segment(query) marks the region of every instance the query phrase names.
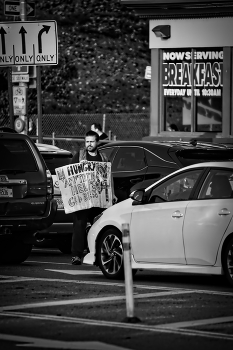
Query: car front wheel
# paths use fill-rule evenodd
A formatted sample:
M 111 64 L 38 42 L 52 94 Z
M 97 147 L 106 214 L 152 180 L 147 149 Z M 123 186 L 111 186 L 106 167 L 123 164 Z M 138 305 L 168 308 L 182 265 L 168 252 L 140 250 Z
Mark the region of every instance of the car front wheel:
M 114 229 L 108 229 L 101 237 L 99 243 L 97 247 L 97 257 L 99 266 L 101 270 L 106 277 L 110 279 L 122 279 L 124 275 L 123 254 L 123 250 L 121 234 L 118 230 Z
M 224 251 L 223 258 L 223 267 L 226 277 L 232 286 L 233 286 L 233 238 L 231 238 L 227 244 L 227 245 Z

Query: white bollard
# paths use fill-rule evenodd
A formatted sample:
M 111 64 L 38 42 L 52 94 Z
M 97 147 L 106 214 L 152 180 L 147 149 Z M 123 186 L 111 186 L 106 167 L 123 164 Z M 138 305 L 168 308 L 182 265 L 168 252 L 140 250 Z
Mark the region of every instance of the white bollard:
M 141 321 L 136 317 L 134 315 L 134 307 L 133 286 L 132 270 L 131 263 L 131 246 L 129 228 L 129 224 L 125 223 L 126 224 L 122 224 L 123 242 L 123 249 L 124 267 L 125 281 L 126 303 L 126 308 L 127 316 L 125 320 L 124 318 L 124 322 L 128 322 L 135 323 Z

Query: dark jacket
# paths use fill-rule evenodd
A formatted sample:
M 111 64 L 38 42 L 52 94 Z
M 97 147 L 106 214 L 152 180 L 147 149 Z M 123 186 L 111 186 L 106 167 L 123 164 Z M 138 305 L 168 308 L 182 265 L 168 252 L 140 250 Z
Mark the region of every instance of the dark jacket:
M 73 157 L 71 161 L 71 164 L 78 163 L 83 160 L 87 160 L 87 150 L 85 148 L 81 148 Z M 97 148 L 97 152 L 100 156 L 102 160 L 102 162 L 108 162 L 107 156 L 103 153 L 100 153 Z

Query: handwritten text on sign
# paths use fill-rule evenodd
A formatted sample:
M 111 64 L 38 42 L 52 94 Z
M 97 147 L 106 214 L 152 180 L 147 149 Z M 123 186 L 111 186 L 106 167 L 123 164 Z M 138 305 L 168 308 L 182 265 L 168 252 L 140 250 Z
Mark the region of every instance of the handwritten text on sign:
M 64 205 L 65 212 L 66 214 L 93 207 L 107 208 L 112 205 L 111 173 L 111 162 L 96 162 L 82 161 L 79 163 L 65 166 L 55 169 Z

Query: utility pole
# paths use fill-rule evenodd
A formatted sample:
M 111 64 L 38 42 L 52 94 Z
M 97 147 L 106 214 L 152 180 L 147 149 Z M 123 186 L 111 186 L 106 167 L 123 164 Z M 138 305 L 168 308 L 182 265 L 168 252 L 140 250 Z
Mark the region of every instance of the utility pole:
M 24 130 L 21 132 L 24 134 L 28 134 L 28 122 L 27 111 L 27 107 L 28 101 L 27 103 L 28 88 L 28 84 L 24 82 L 20 82 L 19 85 L 20 88 L 21 86 L 24 91 L 25 89 L 25 115 L 21 115 L 21 119 L 24 121 L 25 125 Z M 26 21 L 27 19 L 27 13 L 26 4 L 27 6 L 26 0 L 20 0 L 20 17 L 21 21 Z

